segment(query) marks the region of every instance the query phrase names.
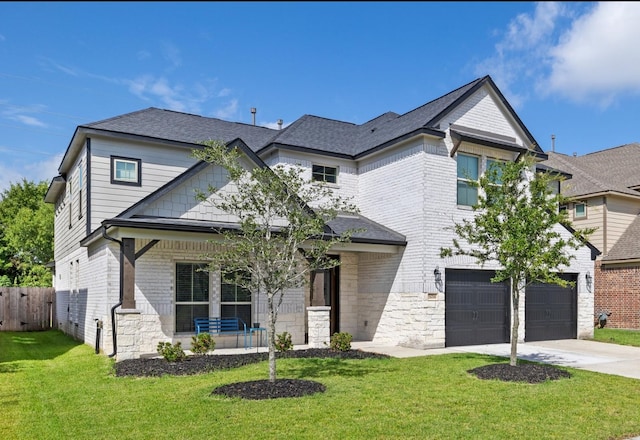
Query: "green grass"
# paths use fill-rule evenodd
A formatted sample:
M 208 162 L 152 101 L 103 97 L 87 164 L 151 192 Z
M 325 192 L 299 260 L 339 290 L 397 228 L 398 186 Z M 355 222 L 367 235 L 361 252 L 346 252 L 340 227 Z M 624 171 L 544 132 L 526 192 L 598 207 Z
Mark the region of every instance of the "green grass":
M 599 329 L 597 327 L 594 331 L 594 339 L 595 341 L 640 347 L 640 330 L 629 330 L 605 328 Z
M 640 381 L 632 379 L 572 369 L 573 378 L 534 385 L 480 380 L 465 372 L 471 368 L 507 360 L 483 355 L 457 354 L 381 360 L 283 359 L 278 361 L 279 377 L 302 378 L 319 381 L 326 385 L 327 392 L 301 398 L 252 401 L 211 396 L 211 391 L 221 384 L 267 378 L 267 362 L 226 371 L 187 377 L 121 378 L 114 376 L 112 360 L 102 355 L 95 355 L 91 347 L 78 344 L 57 331 L 31 333 L 0 332 L 0 439 L 196 439 L 200 438 L 285 439 L 464 439 L 618 439 L 640 434 Z

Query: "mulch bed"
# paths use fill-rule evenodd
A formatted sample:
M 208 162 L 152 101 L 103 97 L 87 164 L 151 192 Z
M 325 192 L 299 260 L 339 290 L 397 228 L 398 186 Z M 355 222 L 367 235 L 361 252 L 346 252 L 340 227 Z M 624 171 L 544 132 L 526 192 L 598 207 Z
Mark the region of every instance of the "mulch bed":
M 505 363 L 492 364 L 476 368 L 468 371 L 470 373 L 481 379 L 493 379 L 514 382 L 523 382 L 533 384 L 541 383 L 551 380 L 557 380 L 571 377 L 570 373 L 552 365 L 527 363 L 519 363 L 515 366 Z
M 115 376 L 136 376 L 189 375 L 229 369 L 268 360 L 268 353 L 244 353 L 227 355 L 193 355 L 180 362 L 169 362 L 162 358 L 132 359 L 115 363 Z M 233 383 L 213 389 L 212 394 L 256 400 L 291 397 L 299 397 L 325 391 L 325 386 L 319 382 L 297 379 L 277 379 L 272 383 L 267 380 Z M 306 349 L 304 350 L 293 350 L 276 354 L 278 359 L 293 358 L 382 359 L 390 356 L 358 350 L 338 351 L 327 349 Z
M 162 358 L 151 358 L 124 360 L 115 364 L 115 376 L 156 377 L 166 375 L 191 375 L 235 368 L 268 360 L 268 353 L 248 353 L 224 355 L 193 355 L 180 362 L 169 362 Z M 277 379 L 273 383 L 266 380 L 233 383 L 216 388 L 210 394 L 256 400 L 291 397 L 299 397 L 325 391 L 325 386 L 318 382 L 299 379 Z M 568 372 L 551 365 L 520 362 L 517 366 L 513 367 L 506 363 L 490 364 L 467 371 L 481 379 L 492 379 L 533 384 L 570 377 Z M 293 350 L 276 354 L 278 359 L 293 358 L 378 359 L 390 358 L 389 356 L 360 350 L 338 351 L 327 349 L 306 349 L 304 350 Z

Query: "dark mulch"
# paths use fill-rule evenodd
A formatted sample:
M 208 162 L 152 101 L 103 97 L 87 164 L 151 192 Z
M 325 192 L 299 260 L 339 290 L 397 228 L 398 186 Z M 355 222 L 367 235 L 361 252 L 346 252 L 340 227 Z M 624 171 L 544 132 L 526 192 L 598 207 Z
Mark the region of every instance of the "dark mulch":
M 540 383 L 552 380 L 557 380 L 571 377 L 570 373 L 551 365 L 543 364 L 523 363 L 513 366 L 507 363 L 501 363 L 497 364 L 492 364 L 476 368 L 467 371 L 481 379 L 495 379 L 504 381 L 519 382 L 524 382 L 532 384 Z
M 221 386 L 213 390 L 211 394 L 222 395 L 228 397 L 238 397 L 253 400 L 259 400 L 281 398 L 299 397 L 325 391 L 325 386 L 318 382 L 299 379 L 277 379 L 273 383 L 266 380 L 262 380 L 247 382 L 239 382 Z
M 163 358 L 130 359 L 115 363 L 115 376 L 151 376 L 174 375 L 190 375 L 234 368 L 267 360 L 268 353 L 250 353 L 222 355 L 213 354 L 207 355 L 193 355 L 180 362 L 168 362 Z M 388 358 L 389 356 L 360 350 L 336 351 L 329 349 L 305 349 L 303 350 L 293 350 L 276 354 L 278 359 L 291 358 L 327 358 L 350 359 L 383 358 Z
M 269 353 L 244 353 L 227 355 L 193 355 L 180 362 L 167 362 L 164 358 L 138 359 L 125 360 L 115 364 L 115 376 L 151 376 L 174 375 L 190 375 L 234 368 L 267 360 Z M 272 383 L 267 380 L 234 383 L 222 386 L 213 390 L 212 394 L 256 400 L 290 397 L 299 397 L 325 391 L 325 385 L 313 381 L 297 379 L 278 379 Z M 389 356 L 360 350 L 336 351 L 328 349 L 307 349 L 303 350 L 294 350 L 276 354 L 278 359 L 289 358 L 329 358 L 346 359 L 389 358 Z

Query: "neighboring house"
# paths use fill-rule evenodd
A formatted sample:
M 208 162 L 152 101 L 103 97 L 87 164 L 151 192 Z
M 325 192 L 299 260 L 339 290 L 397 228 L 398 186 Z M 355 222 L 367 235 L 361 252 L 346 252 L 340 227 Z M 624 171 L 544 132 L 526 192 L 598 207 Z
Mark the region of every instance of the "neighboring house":
M 572 179 L 561 183 L 561 192 L 572 200 L 566 207 L 575 228 L 593 227 L 597 229 L 589 241 L 603 253 L 596 261 L 594 278 L 595 294 L 595 305 L 594 312 L 596 316 L 603 312 L 611 313 L 607 321 L 607 327 L 640 329 L 640 168 L 638 160 L 640 156 L 640 143 L 633 143 L 580 156 L 570 156 L 552 152 L 548 153 L 549 159 L 543 164 L 572 174 Z
M 233 218 L 195 200 L 194 189 L 206 189 L 209 183 L 227 191 L 224 171 L 219 167 L 194 160 L 189 153 L 203 140 L 218 139 L 239 147 L 245 153 L 247 166 L 302 165 L 308 178 L 327 182 L 342 196 L 352 197 L 361 215 L 341 216 L 329 225 L 336 232 L 356 227 L 363 229 L 349 243 L 334 250 L 341 266 L 323 274 L 315 283 L 314 304 L 310 304 L 308 288 L 287 292 L 279 314 L 276 332 L 289 331 L 295 344 L 305 343 L 308 335 L 308 306 L 330 306 L 330 331 L 350 332 L 356 340 L 424 348 L 509 341 L 511 319 L 510 285 L 490 283 L 496 266 L 481 267 L 468 257 L 439 258 L 440 247 L 452 244 L 452 223 L 470 217 L 477 194 L 468 179 L 477 179 L 492 161 L 510 161 L 527 152 L 542 160 L 547 157 L 489 76 L 478 79 L 403 115 L 388 112 L 360 125 L 308 115 L 279 130 L 152 108 L 77 127 L 45 199 L 55 205 L 55 282 L 58 320 L 62 330 L 121 359 L 154 354 L 158 341 L 181 341 L 187 349 L 194 331 L 193 317 L 236 315 L 248 322 L 266 322 L 266 300 L 220 282 L 220 274 L 197 271 L 204 264 L 203 255 L 216 250 L 214 227 L 233 227 Z M 576 258 L 563 272 L 576 283 L 574 288 L 538 285 L 528 289 L 520 311 L 521 340 L 591 337 L 593 333 L 593 296 L 585 284 L 586 274 L 593 273 L 594 249 L 586 246 L 575 252 Z M 217 338 L 217 347 L 235 346 L 235 337 Z M 556 226 L 562 234 L 569 234 L 566 228 Z

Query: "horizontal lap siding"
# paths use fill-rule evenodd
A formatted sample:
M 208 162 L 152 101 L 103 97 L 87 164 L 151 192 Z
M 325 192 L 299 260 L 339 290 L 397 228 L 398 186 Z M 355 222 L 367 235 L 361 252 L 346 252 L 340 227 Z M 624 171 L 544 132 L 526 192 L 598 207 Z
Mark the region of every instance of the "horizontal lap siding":
M 173 179 L 195 164 L 196 160 L 190 156 L 191 152 L 188 148 L 182 148 L 163 146 L 154 146 L 96 138 L 92 138 L 91 147 L 91 183 L 92 187 L 91 204 L 91 210 L 92 230 L 98 228 L 101 221 L 115 216 Z M 141 159 L 142 185 L 138 186 L 111 184 L 111 156 L 118 156 L 137 159 Z

